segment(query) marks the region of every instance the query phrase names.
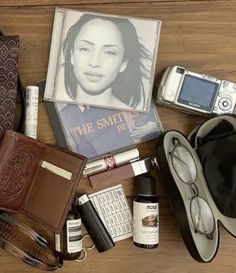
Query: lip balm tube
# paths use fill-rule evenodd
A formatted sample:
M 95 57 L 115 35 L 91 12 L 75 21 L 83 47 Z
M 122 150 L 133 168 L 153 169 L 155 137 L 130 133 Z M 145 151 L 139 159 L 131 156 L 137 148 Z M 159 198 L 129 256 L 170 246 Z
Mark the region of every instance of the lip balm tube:
M 115 246 L 115 244 L 111 236 L 107 230 L 105 226 L 87 195 L 88 194 L 83 194 L 83 195 L 77 198 L 78 210 L 80 214 L 82 221 L 93 241 L 98 251 L 101 252 L 107 251 Z
M 89 178 L 91 185 L 94 189 L 107 186 L 132 177 L 137 176 L 141 174 L 146 173 L 156 167 L 157 167 L 157 165 L 153 163 L 154 158 L 145 158 L 145 159 L 132 162 L 129 163 L 118 167 L 114 169 L 102 172 L 89 176 Z
M 37 135 L 38 117 L 38 112 L 39 92 L 39 87 L 37 86 L 27 86 L 26 89 L 26 108 L 25 127 L 25 135 L 26 135 L 35 139 L 37 139 Z

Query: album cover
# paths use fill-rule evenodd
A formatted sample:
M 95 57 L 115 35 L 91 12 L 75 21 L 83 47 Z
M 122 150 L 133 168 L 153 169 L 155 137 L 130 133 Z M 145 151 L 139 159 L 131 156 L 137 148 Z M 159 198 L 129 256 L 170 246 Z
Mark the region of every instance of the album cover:
M 57 8 L 55 13 L 50 52 L 45 92 L 44 99 L 59 102 L 86 105 L 102 108 L 125 110 L 131 111 L 148 112 L 150 108 L 159 40 L 161 25 L 161 21 L 157 20 L 148 19 L 87 12 L 83 12 L 67 9 Z
M 80 154 L 86 157 L 90 160 L 97 158 L 103 155 L 117 151 L 126 149 L 140 143 L 154 139 L 156 139 L 163 130 L 161 122 L 154 102 L 151 103 L 151 108 L 149 112 L 145 113 L 98 108 L 73 104 L 57 103 L 49 101 L 45 101 L 46 108 L 48 112 L 57 141 L 59 146 Z

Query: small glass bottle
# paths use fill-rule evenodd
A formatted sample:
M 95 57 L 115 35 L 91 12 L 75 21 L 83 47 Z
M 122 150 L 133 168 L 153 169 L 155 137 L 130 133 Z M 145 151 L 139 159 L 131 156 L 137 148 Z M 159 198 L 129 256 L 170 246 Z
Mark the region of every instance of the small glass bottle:
M 76 205 L 72 204 L 72 206 L 68 214 L 67 219 L 61 233 L 60 234 L 56 233 L 55 236 L 55 249 L 59 257 L 64 260 L 72 260 L 77 259 L 80 255 L 82 250 L 81 225 L 81 218 L 79 213 L 77 209 L 76 210 Z
M 139 247 L 151 249 L 157 247 L 159 243 L 159 204 L 158 199 L 156 195 L 156 182 L 155 178 L 147 175 L 143 175 L 141 176 L 137 176 L 135 180 L 135 188 L 137 196 L 133 203 L 133 239 L 134 245 Z

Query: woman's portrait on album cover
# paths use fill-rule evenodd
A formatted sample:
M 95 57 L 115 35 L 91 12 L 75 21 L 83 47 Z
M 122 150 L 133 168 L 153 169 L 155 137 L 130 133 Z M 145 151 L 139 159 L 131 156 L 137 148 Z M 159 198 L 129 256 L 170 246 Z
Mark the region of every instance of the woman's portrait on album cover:
M 69 10 L 64 10 L 64 17 L 60 47 L 58 51 L 57 60 L 56 72 L 53 92 L 46 87 L 45 99 L 62 102 L 66 102 L 105 108 L 132 110 L 143 112 L 147 112 L 150 108 L 158 45 L 161 21 L 136 18 L 119 17 L 110 15 L 90 13 L 85 13 Z M 55 47 L 52 42 L 51 48 Z

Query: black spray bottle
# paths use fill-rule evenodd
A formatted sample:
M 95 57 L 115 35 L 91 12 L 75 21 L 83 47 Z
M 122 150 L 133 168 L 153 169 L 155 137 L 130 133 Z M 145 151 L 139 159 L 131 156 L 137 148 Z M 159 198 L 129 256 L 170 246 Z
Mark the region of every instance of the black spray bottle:
M 134 245 L 144 248 L 149 248 L 149 249 L 158 247 L 159 241 L 159 204 L 158 199 L 156 195 L 156 181 L 154 177 L 145 175 L 141 176 L 137 176 L 134 183 L 135 188 L 137 196 L 133 203 L 133 239 Z

